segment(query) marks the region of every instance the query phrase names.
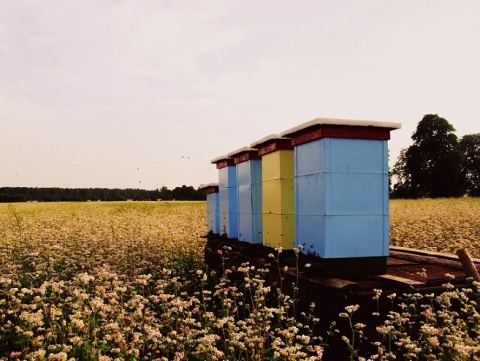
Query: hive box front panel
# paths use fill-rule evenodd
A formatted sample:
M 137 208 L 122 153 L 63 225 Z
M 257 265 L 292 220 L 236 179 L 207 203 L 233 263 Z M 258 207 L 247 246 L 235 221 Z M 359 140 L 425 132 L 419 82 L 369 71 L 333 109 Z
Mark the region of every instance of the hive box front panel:
M 384 257 L 388 256 L 388 244 L 383 241 L 388 235 L 388 219 L 382 216 L 296 216 L 296 227 L 301 229 L 301 244 L 303 244 L 307 253 L 313 253 L 323 258 L 343 258 L 366 257 Z
M 284 179 L 267 180 L 262 183 L 263 210 L 263 214 L 294 214 L 294 178 L 288 178 Z
M 253 185 L 240 185 L 238 189 L 239 221 L 239 232 L 238 239 L 252 243 L 262 243 L 262 219 L 261 188 L 261 184 L 255 184 Z
M 236 166 L 230 166 L 219 169 L 219 186 L 220 216 L 220 233 L 225 234 L 230 238 L 238 238 L 238 189 L 236 171 Z
M 218 170 L 219 178 L 219 183 L 218 181 L 219 188 L 228 188 L 237 187 L 237 173 L 236 166 L 228 166 Z
M 295 222 L 294 203 L 294 154 L 293 150 L 279 150 L 262 156 L 262 196 L 263 228 L 263 245 L 273 247 L 281 247 L 284 249 L 292 249 L 294 245 L 295 232 L 294 228 Z
M 238 214 L 239 226 L 238 239 L 247 242 L 258 244 L 262 244 L 262 203 L 261 196 L 262 188 L 261 169 L 262 165 L 261 160 L 249 160 L 237 164 L 238 198 Z
M 220 224 L 219 201 L 219 192 L 214 192 L 216 193 L 207 194 L 206 199 L 207 197 L 207 231 L 212 232 L 216 234 L 220 234 Z
M 262 181 L 279 179 L 293 178 L 294 174 L 294 154 L 293 150 L 279 150 L 262 156 Z
M 295 245 L 294 235 L 295 217 L 294 215 L 271 214 L 263 214 L 263 245 L 270 247 L 288 249 L 292 249 Z
M 262 164 L 261 160 L 249 160 L 244 162 L 237 164 L 237 181 L 238 185 L 244 185 L 257 184 L 262 182 Z

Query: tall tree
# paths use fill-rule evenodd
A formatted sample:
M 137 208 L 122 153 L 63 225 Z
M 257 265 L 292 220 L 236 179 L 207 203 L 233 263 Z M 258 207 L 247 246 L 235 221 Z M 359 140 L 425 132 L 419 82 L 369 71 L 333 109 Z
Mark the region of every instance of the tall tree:
M 159 192 L 159 198 L 163 200 L 171 200 L 172 198 L 172 191 L 167 188 L 166 186 L 162 186 L 161 190 Z
M 413 189 L 411 179 L 411 175 L 407 168 L 407 148 L 402 149 L 398 158 L 392 170 L 391 175 L 395 178 L 395 182 L 393 185 L 393 190 L 392 197 L 399 198 L 415 198 L 416 195 Z
M 468 194 L 472 196 L 480 196 L 480 133 L 475 134 L 466 135 L 461 138 L 460 143 L 461 149 L 465 156 L 465 161 L 463 171 L 465 182 Z
M 457 136 L 455 134 L 455 128 L 445 119 L 435 114 L 426 114 L 418 124 L 416 130 L 412 136 L 413 143 L 398 160 L 394 167 L 394 173 L 401 183 L 397 187 L 408 193 L 412 197 L 457 197 L 463 195 L 465 191 L 462 170 L 464 159 Z

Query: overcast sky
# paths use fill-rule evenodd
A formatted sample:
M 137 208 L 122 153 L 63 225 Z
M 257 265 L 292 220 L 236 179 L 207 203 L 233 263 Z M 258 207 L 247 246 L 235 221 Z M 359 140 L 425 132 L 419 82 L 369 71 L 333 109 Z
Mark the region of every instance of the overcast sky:
M 403 129 L 391 132 L 390 155 L 392 165 L 402 149 L 412 144 L 411 136 L 424 114 L 434 113 L 446 118 L 456 129 L 457 137 L 480 132 L 480 1 L 408 0 L 223 1 L 89 0 L 0 0 L 0 186 L 141 188 L 150 189 L 215 182 L 219 172 L 209 162 L 214 158 L 247 145 L 272 133 L 278 133 L 315 118 L 324 117 L 399 122 Z

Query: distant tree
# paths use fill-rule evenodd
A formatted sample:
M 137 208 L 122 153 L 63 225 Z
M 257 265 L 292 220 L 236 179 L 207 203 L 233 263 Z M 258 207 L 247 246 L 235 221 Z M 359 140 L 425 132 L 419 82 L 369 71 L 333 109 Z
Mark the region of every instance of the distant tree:
M 22 194 L 5 194 L 0 193 L 0 203 L 7 203 L 22 202 L 26 202 L 27 200 L 27 198 Z
M 171 200 L 172 198 L 172 191 L 170 190 L 165 186 L 164 186 L 160 189 L 159 194 L 159 199 L 166 200 Z
M 460 146 L 463 153 L 465 157 L 465 162 L 463 168 L 463 173 L 465 181 L 466 188 L 469 195 L 474 196 L 480 196 L 480 133 L 475 134 L 466 135 L 461 138 L 460 142 Z
M 46 202 L 71 201 L 118 201 L 133 200 L 142 201 L 171 200 L 173 192 L 166 187 L 154 190 L 133 189 L 131 188 L 126 189 L 90 188 L 78 188 L 74 189 L 68 188 L 38 188 L 16 187 L 0 187 L 0 203 L 7 202 L 41 201 Z M 204 200 L 205 197 L 202 191 L 196 190 L 191 186 L 184 186 L 176 188 L 175 193 L 177 200 Z
M 408 198 L 425 197 L 455 197 L 462 196 L 465 191 L 462 170 L 464 159 L 457 136 L 454 134 L 455 128 L 445 119 L 435 114 L 426 114 L 418 124 L 416 131 L 412 135 L 413 144 L 402 153 L 394 166 L 393 174 L 397 177 L 399 183 L 393 187 Z
M 206 196 L 203 190 L 197 189 L 196 189 L 194 194 L 194 198 L 193 200 L 203 201 L 206 200 Z
M 183 187 L 175 187 L 172 191 L 172 195 L 173 199 L 178 200 L 188 200 L 192 199 L 192 196 L 194 192 L 195 192 L 193 187 L 192 186 L 188 187 L 185 185 L 181 186 Z
M 411 175 L 407 168 L 407 153 L 408 149 L 406 147 L 400 151 L 400 154 L 391 172 L 392 176 L 396 181 L 393 185 L 393 191 L 391 194 L 391 198 L 415 198 L 416 196 L 415 192 L 414 192 L 411 180 Z
M 172 195 L 173 199 L 178 200 L 205 200 L 205 196 L 203 191 L 199 190 L 195 190 L 192 186 L 188 186 L 183 185 L 182 187 L 177 187 L 172 190 Z

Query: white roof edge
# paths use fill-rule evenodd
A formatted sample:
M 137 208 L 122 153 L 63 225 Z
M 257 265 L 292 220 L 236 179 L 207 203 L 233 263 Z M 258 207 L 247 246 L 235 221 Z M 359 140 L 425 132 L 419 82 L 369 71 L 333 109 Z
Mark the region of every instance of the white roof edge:
M 215 163 L 226 160 L 231 159 L 228 155 L 221 155 L 223 156 L 219 156 L 211 160 L 211 163 Z
M 227 154 L 228 157 L 233 157 L 235 155 L 239 154 L 243 152 L 253 151 L 257 151 L 258 150 L 249 146 L 245 146 L 245 147 L 240 148 Z
M 258 140 L 250 144 L 250 147 L 254 148 L 260 144 L 264 143 L 270 140 L 286 139 L 290 139 L 287 137 L 285 137 L 279 134 L 271 134 Z
M 210 187 L 214 187 L 220 185 L 217 183 L 206 183 L 204 184 L 200 184 L 198 188 L 198 189 L 202 189 Z
M 300 124 L 279 134 L 282 136 L 287 136 L 297 132 L 315 125 L 320 125 L 324 124 L 333 125 L 359 126 L 368 127 L 375 127 L 393 129 L 401 129 L 401 123 L 389 122 L 378 121 L 364 120 L 342 119 L 330 118 L 317 118 L 310 121 Z

